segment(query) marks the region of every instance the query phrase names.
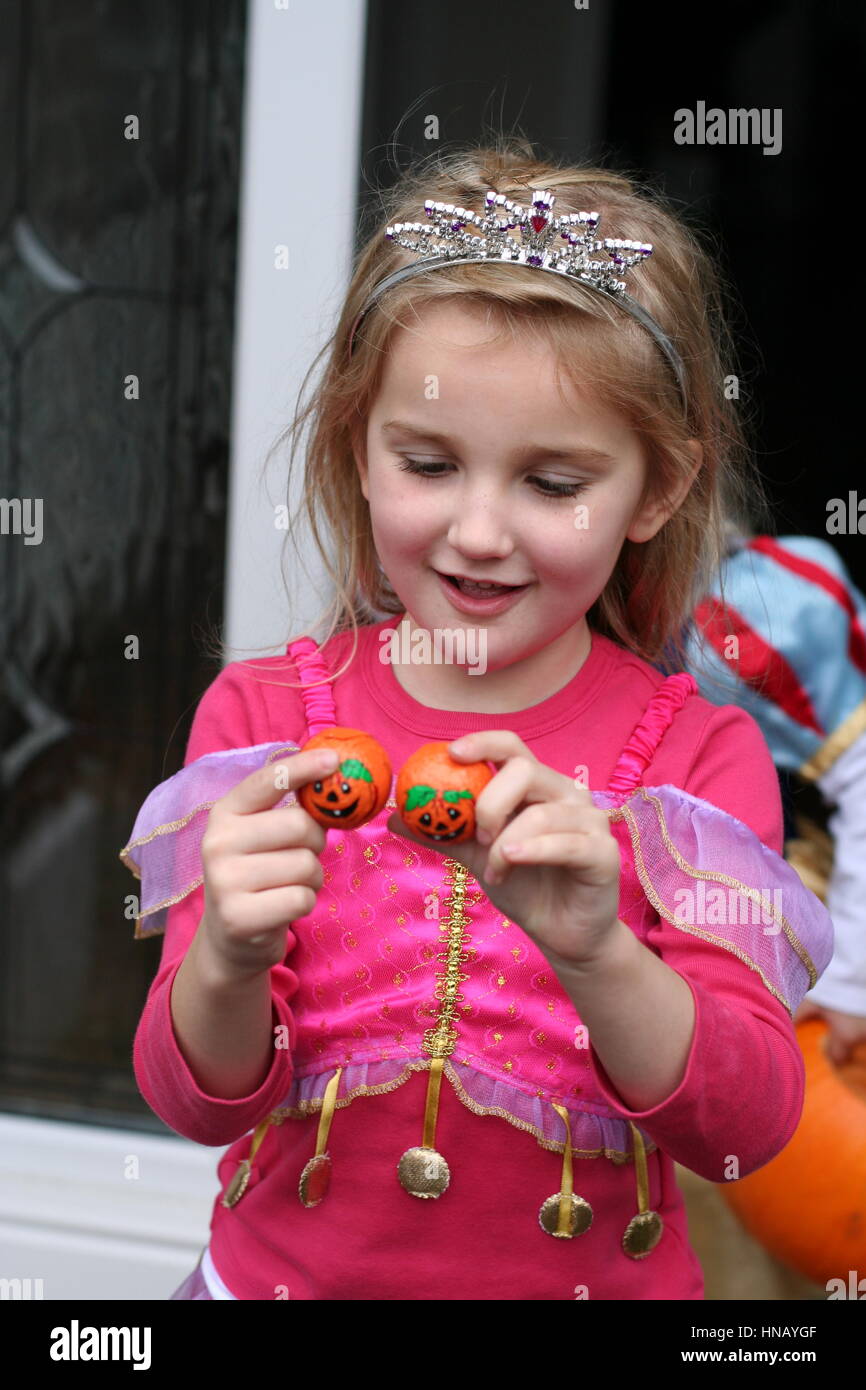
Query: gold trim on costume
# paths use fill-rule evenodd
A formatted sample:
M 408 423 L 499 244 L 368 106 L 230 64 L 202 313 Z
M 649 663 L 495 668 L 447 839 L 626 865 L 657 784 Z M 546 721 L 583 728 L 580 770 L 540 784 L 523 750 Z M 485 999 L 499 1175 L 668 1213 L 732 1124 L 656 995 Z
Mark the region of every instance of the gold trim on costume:
M 572 1238 L 585 1232 L 591 1226 L 594 1214 L 590 1203 L 574 1192 L 573 1179 L 572 1148 L 570 1138 L 570 1117 L 565 1107 L 555 1102 L 550 1103 L 564 1121 L 566 1133 L 560 1187 L 559 1191 L 546 1199 L 539 1212 L 539 1223 L 545 1232 L 556 1238 Z
M 131 858 L 131 851 L 141 845 L 147 844 L 159 837 L 181 829 L 203 810 L 210 810 L 216 803 L 217 799 L 200 803 L 182 818 L 172 822 L 161 823 L 148 835 L 129 842 L 119 853 L 118 857 L 127 869 L 140 881 L 141 870 Z M 147 917 L 177 903 L 192 892 L 205 881 L 202 875 L 185 888 L 182 892 L 151 907 L 136 917 L 134 939 L 163 935 L 165 931 L 165 926 L 145 933 L 139 930 L 139 924 Z M 300 745 L 284 745 L 268 754 L 262 766 L 265 766 L 287 754 L 299 751 Z
M 443 1075 L 447 1077 L 459 1101 L 474 1113 L 499 1117 L 518 1129 L 533 1135 L 540 1147 L 556 1152 L 564 1152 L 565 1141 L 551 1140 L 536 1126 L 513 1115 L 499 1106 L 488 1107 L 475 1102 L 465 1091 L 450 1061 L 446 1059 L 443 1065 Z M 430 1070 L 431 1062 L 425 1061 L 407 1063 L 399 1075 L 388 1082 L 370 1086 L 360 1085 L 353 1088 L 335 1102 L 335 1109 L 344 1108 L 361 1096 L 382 1094 L 396 1089 L 410 1079 L 413 1072 Z M 304 1119 L 320 1110 L 322 1098 L 311 1098 L 295 1107 L 279 1106 L 271 1113 L 275 1119 L 294 1118 Z M 627 1163 L 634 1160 L 632 1151 L 618 1150 L 604 1146 L 590 1150 L 573 1148 L 572 1152 L 584 1158 L 605 1157 L 615 1163 Z M 647 1152 L 654 1152 L 658 1146 L 651 1140 L 647 1146 Z
M 457 1007 L 464 1001 L 458 985 L 469 977 L 460 969 L 469 959 L 464 953 L 472 938 L 464 928 L 473 920 L 465 912 L 466 884 L 470 874 L 461 862 L 449 858 L 445 860 L 450 906 L 447 921 L 440 923 L 440 930 L 447 933 L 447 940 L 441 943 L 446 949 L 436 957 L 445 967 L 438 972 L 434 993 L 441 1006 L 435 1024 L 425 1031 L 421 1045 L 439 1065 L 422 1061 L 407 1064 L 397 1077 L 380 1085 L 354 1087 L 336 1102 L 336 1109 L 346 1106 L 359 1096 L 389 1092 L 404 1084 L 415 1070 L 429 1070 L 425 1107 L 422 1148 L 433 1150 L 441 1074 L 447 1077 L 459 1101 L 475 1114 L 501 1117 L 514 1127 L 533 1135 L 540 1146 L 555 1152 L 564 1152 L 567 1141 L 550 1140 L 537 1126 L 521 1119 L 499 1106 L 484 1106 L 473 1100 L 464 1089 L 450 1059 L 459 1039 L 453 1021 Z M 321 1107 L 321 1099 L 313 1098 L 294 1107 L 279 1106 L 272 1114 L 302 1119 Z M 582 1157 L 591 1158 L 603 1156 L 616 1163 L 631 1162 L 632 1153 L 603 1147 L 591 1150 L 573 1150 Z
M 649 1209 L 649 1182 L 644 1141 L 637 1127 L 629 1120 L 629 1124 L 634 1140 L 638 1211 L 628 1224 L 621 1241 L 623 1250 L 634 1259 L 644 1259 L 657 1245 L 664 1231 L 664 1221 L 658 1213 Z
M 183 817 L 173 822 L 163 823 L 156 827 L 148 834 L 130 842 L 119 852 L 119 858 L 126 864 L 131 850 L 141 845 L 149 843 L 161 836 L 181 829 L 203 810 L 210 810 L 219 798 L 213 800 L 200 803 Z M 136 871 L 133 865 L 127 864 L 135 873 Z
M 456 1093 L 458 1098 L 467 1108 L 480 1115 L 494 1115 L 504 1119 L 514 1127 L 532 1134 L 536 1139 L 540 1146 L 555 1152 L 564 1152 L 565 1146 L 564 1141 L 551 1140 L 536 1126 L 515 1116 L 498 1106 L 488 1107 L 475 1102 L 466 1092 L 450 1062 L 446 1061 L 444 1070 Z M 631 1161 L 633 1156 L 630 1151 L 612 1149 L 604 1146 L 590 1150 L 572 1148 L 572 1152 L 586 1158 L 605 1157 L 616 1163 L 623 1163 Z M 651 1140 L 650 1151 L 658 1147 Z
M 822 776 L 855 741 L 866 729 L 866 701 L 864 699 L 830 735 L 812 756 L 804 762 L 798 770 L 799 775 L 809 781 L 815 781 Z
M 273 1116 L 268 1116 L 258 1124 L 255 1130 L 248 1157 L 239 1161 L 238 1167 L 226 1190 L 221 1203 L 225 1207 L 230 1208 L 236 1205 L 245 1193 L 251 1176 L 253 1164 L 258 1150 L 264 1139 L 270 1124 L 275 1121 Z
M 434 996 L 441 1004 L 436 1023 L 423 1034 L 422 1048 L 433 1057 L 445 1058 L 452 1054 L 457 1042 L 457 1032 L 453 1022 L 457 1006 L 464 1001 L 458 985 L 469 978 L 460 968 L 468 959 L 464 952 L 472 937 L 463 929 L 471 920 L 464 911 L 466 886 L 469 871 L 458 861 L 449 858 L 445 860 L 450 908 L 448 920 L 440 925 L 440 931 L 447 933 L 447 940 L 439 943 L 446 949 L 435 958 L 444 963 L 444 970 L 437 972 Z
M 625 820 L 631 838 L 636 869 L 646 896 L 658 913 L 677 928 L 728 950 L 739 958 L 758 974 L 768 989 L 792 1015 L 791 1006 L 781 993 L 767 978 L 756 962 L 738 947 L 724 938 L 703 930 L 692 924 L 687 924 L 672 916 L 658 897 L 650 880 L 643 860 L 640 836 L 633 812 L 627 804 L 616 808 L 607 808 L 606 813 L 611 821 Z M 744 896 L 760 904 L 780 924 L 789 942 L 809 974 L 810 988 L 817 982 L 818 976 L 814 964 L 784 914 L 780 913 L 757 892 L 733 877 L 719 872 L 697 870 L 682 857 L 668 835 L 663 809 L 659 798 L 650 795 L 645 786 L 634 789 L 655 809 L 665 847 L 682 870 L 692 878 L 727 884 L 736 888 Z
M 299 1199 L 306 1208 L 315 1207 L 329 1191 L 332 1163 L 327 1146 L 342 1067 L 338 1067 L 328 1083 L 324 1094 L 317 1132 L 315 1151 L 313 1156 L 304 1167 L 299 1179 L 298 1190 Z
M 152 842 L 156 838 L 164 834 L 171 833 L 182 828 L 204 809 L 210 810 L 219 798 L 213 800 L 200 803 L 183 817 L 176 821 L 162 823 L 153 829 L 151 833 L 129 842 L 119 853 L 119 857 L 133 873 L 140 877 L 136 867 L 133 863 L 127 863 L 130 851 L 138 846 Z M 295 746 L 286 746 L 268 755 L 262 766 L 266 766 L 271 762 L 289 752 L 299 751 Z
M 460 969 L 468 959 L 463 950 L 472 939 L 463 929 L 470 920 L 464 911 L 466 882 L 469 875 L 465 865 L 451 858 L 445 858 L 450 909 L 447 921 L 440 924 L 440 931 L 447 933 L 444 952 L 436 957 L 445 967 L 437 973 L 433 995 L 441 1004 L 436 1023 L 425 1031 L 421 1046 L 432 1056 L 426 1096 L 421 1146 L 408 1149 L 398 1163 L 398 1179 L 407 1192 L 419 1198 L 436 1198 L 446 1190 L 450 1181 L 450 1171 L 446 1159 L 435 1150 L 435 1134 L 438 1115 L 442 1072 L 445 1060 L 454 1051 L 458 1036 L 454 1023 L 455 1009 L 464 1000 L 458 985 L 470 977 Z
M 144 913 L 140 913 L 135 919 L 135 926 L 134 939 L 144 939 L 148 937 L 164 935 L 165 931 L 165 925 L 146 932 L 140 931 L 140 924 L 145 918 L 162 909 L 181 901 L 197 888 L 203 884 L 204 880 L 203 876 L 193 882 L 181 893 L 160 903 L 149 909 Z

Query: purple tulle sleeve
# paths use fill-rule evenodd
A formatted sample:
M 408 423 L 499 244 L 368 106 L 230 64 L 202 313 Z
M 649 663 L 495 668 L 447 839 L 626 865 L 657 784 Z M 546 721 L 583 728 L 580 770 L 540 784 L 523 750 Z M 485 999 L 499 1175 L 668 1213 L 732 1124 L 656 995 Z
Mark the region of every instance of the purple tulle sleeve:
M 240 749 L 222 750 L 204 755 L 152 789 L 138 812 L 130 840 L 118 856 L 140 881 L 140 903 L 135 932 L 136 939 L 164 932 L 168 909 L 203 883 L 200 846 L 212 805 L 258 768 L 299 751 L 299 744 L 270 742 Z M 294 805 L 297 797 L 289 791 L 275 806 Z

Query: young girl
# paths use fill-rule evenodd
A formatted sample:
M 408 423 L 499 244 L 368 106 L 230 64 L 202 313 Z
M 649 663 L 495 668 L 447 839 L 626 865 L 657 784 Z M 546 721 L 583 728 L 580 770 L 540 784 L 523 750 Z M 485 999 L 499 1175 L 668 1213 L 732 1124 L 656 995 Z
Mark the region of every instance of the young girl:
M 722 555 L 723 515 L 751 482 L 724 377 L 730 366 L 714 269 L 682 221 L 657 198 L 607 170 L 549 165 L 523 143 L 440 158 L 404 177 L 357 264 L 316 396 L 306 486 L 310 518 L 328 517 L 338 601 L 329 639 L 296 638 L 283 656 L 228 664 L 202 696 L 182 770 L 149 794 L 121 858 L 142 878 L 138 937 L 164 930 L 163 955 L 134 1040 L 135 1077 L 152 1110 L 182 1136 L 224 1146 L 208 1248 L 173 1298 L 437 1300 L 701 1299 L 703 1276 L 689 1241 L 674 1160 L 719 1183 L 746 1175 L 778 1154 L 799 1122 L 804 1072 L 791 1014 L 829 961 L 833 933 L 826 911 L 782 858 L 782 807 L 774 766 L 756 723 L 736 706 L 713 707 L 685 672 L 665 677 L 652 665 L 682 626 Z M 477 838 L 432 840 L 402 821 L 394 799 L 360 830 L 322 829 L 297 803 L 296 788 L 317 781 L 338 812 L 352 792 L 350 770 L 299 748 L 331 725 L 358 727 L 381 741 L 396 772 L 423 742 L 445 740 L 456 761 L 486 761 L 495 775 L 477 798 Z M 487 598 L 468 581 L 508 586 Z

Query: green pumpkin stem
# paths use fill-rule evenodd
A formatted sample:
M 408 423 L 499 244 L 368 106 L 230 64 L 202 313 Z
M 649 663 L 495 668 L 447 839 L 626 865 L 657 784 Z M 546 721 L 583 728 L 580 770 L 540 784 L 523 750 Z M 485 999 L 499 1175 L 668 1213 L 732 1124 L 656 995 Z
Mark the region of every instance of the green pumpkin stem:
M 437 794 L 436 788 L 423 784 L 415 784 L 409 790 L 406 798 L 405 811 L 409 812 L 425 806 L 436 798 Z M 466 798 L 473 799 L 471 791 L 465 790 L 445 790 L 442 794 L 442 799 L 447 802 L 455 802 Z

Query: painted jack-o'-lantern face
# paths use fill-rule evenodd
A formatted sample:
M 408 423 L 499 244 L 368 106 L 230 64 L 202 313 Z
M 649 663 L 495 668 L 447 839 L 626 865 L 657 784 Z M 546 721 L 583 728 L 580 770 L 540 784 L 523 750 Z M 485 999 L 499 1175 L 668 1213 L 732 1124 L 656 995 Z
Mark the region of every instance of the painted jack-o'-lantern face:
M 338 753 L 340 761 L 336 772 L 300 787 L 297 792 L 298 802 L 325 829 L 339 828 L 354 829 L 376 816 L 385 805 L 391 788 L 392 776 L 391 764 L 385 751 L 377 740 L 360 730 L 335 726 L 308 739 L 301 752 L 330 747 Z
M 396 796 L 401 817 L 410 829 L 436 843 L 457 842 L 471 838 L 475 832 L 475 809 L 477 797 L 493 775 L 486 763 L 464 764 L 450 758 L 447 742 L 431 742 L 420 747 L 403 765 L 397 779 Z

